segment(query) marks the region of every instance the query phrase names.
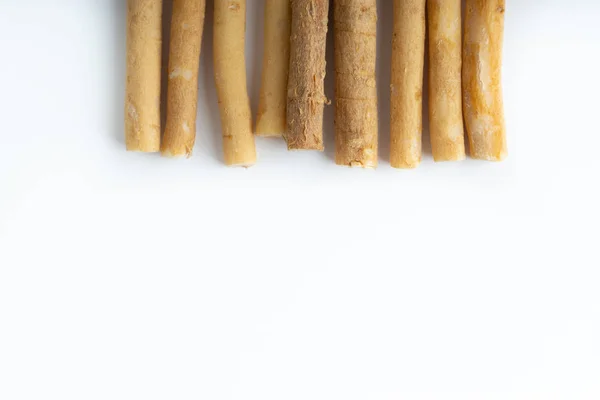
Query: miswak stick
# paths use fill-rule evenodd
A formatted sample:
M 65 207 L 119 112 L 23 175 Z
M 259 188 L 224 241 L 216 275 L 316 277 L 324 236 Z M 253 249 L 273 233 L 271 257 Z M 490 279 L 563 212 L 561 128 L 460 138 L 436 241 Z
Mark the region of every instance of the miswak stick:
M 394 16 L 392 50 L 391 92 L 391 126 L 390 165 L 395 168 L 414 168 L 418 166 L 421 160 L 422 146 L 422 98 L 425 40 L 425 0 L 394 0 Z
M 230 166 L 242 166 L 247 167 L 253 165 L 256 160 L 256 152 L 251 117 L 250 104 L 247 90 L 245 52 L 246 0 L 214 0 L 214 59 L 215 79 L 221 119 L 224 156 L 225 163 Z
M 292 19 L 290 45 L 290 60 L 287 99 L 287 128 L 284 136 L 289 150 L 323 150 L 323 124 L 324 106 L 327 101 L 324 91 L 324 82 L 326 70 L 326 42 L 329 4 L 329 0 L 291 0 L 292 14 Z
M 467 0 L 466 5 L 463 56 L 463 105 L 471 158 L 493 161 L 500 161 L 506 158 L 507 154 L 506 131 L 505 126 L 501 80 L 502 51 L 503 43 L 505 0 Z
M 168 75 L 167 110 L 166 125 L 161 146 L 161 155 L 172 157 L 191 156 L 196 136 L 196 120 L 198 93 L 198 75 L 202 37 L 205 14 L 205 0 L 174 0 L 171 23 L 170 49 Z
M 126 147 L 127 151 L 156 152 L 160 149 L 160 104 L 161 82 L 162 28 L 162 0 L 127 0 L 127 44 L 125 114 L 125 135 Z
M 376 75 L 377 9 L 376 0 L 334 0 L 335 61 L 336 89 L 335 144 L 336 142 L 335 160 L 336 164 L 354 167 L 375 168 L 377 164 L 377 147 L 378 125 Z
M 427 0 L 427 8 L 429 40 L 429 112 L 430 134 L 433 158 L 436 162 L 443 161 L 457 161 L 465 159 L 465 148 L 463 120 L 461 82 L 462 54 L 461 39 L 462 34 L 461 17 L 461 0 Z
M 290 45 L 291 11 L 289 0 L 265 0 L 265 6 L 264 51 L 259 105 L 256 128 L 256 135 L 281 137 L 286 128 L 286 111 Z

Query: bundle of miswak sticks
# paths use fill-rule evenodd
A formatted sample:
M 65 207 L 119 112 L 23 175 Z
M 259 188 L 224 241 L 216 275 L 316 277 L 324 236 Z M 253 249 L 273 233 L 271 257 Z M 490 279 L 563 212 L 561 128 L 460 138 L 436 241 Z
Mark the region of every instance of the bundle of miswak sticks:
M 329 102 L 324 92 L 326 40 L 331 10 L 334 30 L 335 76 L 335 163 L 343 166 L 375 168 L 378 162 L 378 109 L 376 63 L 378 9 L 376 0 L 331 0 L 314 0 L 265 0 L 264 53 L 259 105 L 256 122 L 253 126 L 247 87 L 245 52 L 246 0 L 214 0 L 214 72 L 221 120 L 224 158 L 226 165 L 248 167 L 256 162 L 255 135 L 284 138 L 289 150 L 323 150 L 323 109 Z M 471 158 L 501 162 L 507 153 L 501 82 L 501 71 L 505 0 L 466 0 L 464 19 L 460 0 L 393 0 L 393 18 L 391 94 L 390 165 L 396 168 L 416 168 L 422 158 L 422 98 L 427 32 L 429 61 L 428 106 L 432 152 L 435 161 L 458 161 L 466 158 L 465 131 Z M 173 0 L 167 85 L 166 124 L 162 128 L 160 110 L 163 0 L 127 0 L 127 79 L 125 109 L 126 148 L 131 151 L 158 152 L 167 157 L 190 157 L 195 142 L 199 61 L 207 0 Z

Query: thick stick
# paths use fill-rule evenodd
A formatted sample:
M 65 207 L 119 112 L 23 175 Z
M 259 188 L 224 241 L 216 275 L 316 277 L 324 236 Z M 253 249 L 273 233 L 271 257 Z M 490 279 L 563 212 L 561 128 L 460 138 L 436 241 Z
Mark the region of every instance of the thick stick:
M 335 158 L 336 164 L 356 167 L 375 168 L 377 164 L 377 146 L 378 124 L 376 75 L 377 8 L 376 0 L 334 0 L 335 38 L 336 105 L 335 127 L 336 149 Z
M 470 148 L 470 154 L 473 158 L 492 161 L 502 161 L 507 155 L 507 149 L 501 80 L 502 49 L 503 43 L 505 0 L 466 0 L 466 13 L 463 55 L 463 91 L 464 113 Z
M 327 101 L 324 92 L 326 44 L 329 0 L 291 0 L 292 10 L 292 19 L 290 49 L 290 61 L 287 100 L 287 129 L 284 137 L 290 150 L 323 150 L 323 121 L 324 105 Z
M 422 145 L 422 98 L 425 40 L 425 0 L 394 0 L 394 21 L 392 47 L 391 102 L 391 130 L 390 165 L 395 168 L 416 168 L 421 161 Z
M 435 161 L 456 161 L 465 159 L 465 151 L 461 84 L 462 53 L 461 44 L 462 29 L 461 24 L 461 0 L 427 0 L 427 7 L 429 38 L 429 116 L 432 153 Z
M 171 35 L 168 77 L 167 109 L 166 126 L 161 147 L 161 155 L 174 157 L 185 156 L 191 156 L 196 136 L 196 120 L 198 93 L 198 72 L 205 13 L 205 0 L 174 0 L 171 24 Z
M 232 166 L 242 166 L 247 167 L 253 165 L 256 160 L 256 152 L 251 117 L 250 104 L 247 89 L 245 55 L 246 0 L 214 0 L 214 60 L 215 78 L 221 118 L 224 154 L 225 164 Z
M 290 41 L 291 15 L 290 0 L 266 0 L 265 7 L 264 51 L 260 99 L 257 118 L 256 133 L 260 136 L 282 136 L 286 128 L 286 112 Z
M 157 152 L 160 148 L 160 107 L 161 73 L 162 31 L 162 0 L 127 0 L 127 68 L 125 111 L 125 131 L 126 149 L 130 151 L 151 152 Z

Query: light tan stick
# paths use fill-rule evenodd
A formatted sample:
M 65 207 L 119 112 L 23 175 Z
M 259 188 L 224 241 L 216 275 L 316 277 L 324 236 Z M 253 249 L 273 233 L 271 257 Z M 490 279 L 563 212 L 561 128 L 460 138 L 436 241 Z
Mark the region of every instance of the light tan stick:
M 375 168 L 377 163 L 378 116 L 377 105 L 376 66 L 377 18 L 377 0 L 334 0 L 335 38 L 336 105 L 335 130 L 336 147 L 335 158 L 336 164 L 355 167 Z
M 290 61 L 287 100 L 287 128 L 284 137 L 290 150 L 323 150 L 323 123 L 324 105 L 327 101 L 324 92 L 324 81 L 326 70 L 326 46 L 329 0 L 291 0 L 292 10 L 292 18 L 290 52 Z
M 127 68 L 125 111 L 125 133 L 126 147 L 127 151 L 156 152 L 160 149 L 160 104 L 161 82 L 162 28 L 162 0 L 127 0 Z
M 422 145 L 422 98 L 425 40 L 425 0 L 394 0 L 394 20 L 392 48 L 391 99 L 391 128 L 390 165 L 395 168 L 416 168 L 421 161 Z
M 214 0 L 214 62 L 215 78 L 221 118 L 224 155 L 225 163 L 230 166 L 242 166 L 247 167 L 253 165 L 256 160 L 256 152 L 251 117 L 250 105 L 247 90 L 245 51 L 246 0 Z
M 170 50 L 169 61 L 166 126 L 161 146 L 161 152 L 163 156 L 177 157 L 182 156 L 191 156 L 196 136 L 196 122 L 198 91 L 198 72 L 205 13 L 205 0 L 174 0 L 171 23 Z
M 461 43 L 462 30 L 461 21 L 461 0 L 427 0 L 427 7 L 429 38 L 429 117 L 432 152 L 435 161 L 456 161 L 465 159 L 465 148 L 462 104 L 461 81 L 462 54 Z
M 286 110 L 290 44 L 291 10 L 289 0 L 265 0 L 264 52 L 260 98 L 257 118 L 256 133 L 260 136 L 282 136 L 286 128 Z
M 507 148 L 501 80 L 502 51 L 503 43 L 505 0 L 466 0 L 465 29 L 463 56 L 463 92 L 464 114 L 470 147 L 470 154 L 472 158 L 494 161 L 502 161 L 507 155 Z

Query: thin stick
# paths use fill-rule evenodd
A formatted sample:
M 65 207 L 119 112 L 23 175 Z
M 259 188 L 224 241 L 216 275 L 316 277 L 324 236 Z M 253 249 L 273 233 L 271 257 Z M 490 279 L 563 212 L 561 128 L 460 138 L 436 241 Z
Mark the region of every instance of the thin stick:
M 501 78 L 502 52 L 503 43 L 505 0 L 466 0 L 466 9 L 465 32 L 463 54 L 463 91 L 464 113 L 470 148 L 470 154 L 473 158 L 492 161 L 501 161 L 507 157 L 507 149 Z
M 257 136 L 282 136 L 286 128 L 286 110 L 290 43 L 291 15 L 290 0 L 266 0 L 265 9 L 264 51 L 261 87 L 256 129 Z
M 290 61 L 287 100 L 287 129 L 284 137 L 290 150 L 323 150 L 323 123 L 324 105 L 327 101 L 324 92 L 324 81 L 326 70 L 326 46 L 329 0 L 291 0 L 292 10 L 292 20 L 290 46 Z
M 376 75 L 377 9 L 376 0 L 334 0 L 335 36 L 336 105 L 335 129 L 336 147 L 335 164 L 355 167 L 375 168 L 377 164 L 377 146 L 378 124 Z
M 422 98 L 425 40 L 425 0 L 394 0 L 394 22 L 392 46 L 391 103 L 391 128 L 390 165 L 395 168 L 416 168 L 421 161 L 422 145 Z
M 256 152 L 251 117 L 250 104 L 247 89 L 245 51 L 246 0 L 214 0 L 214 60 L 215 78 L 221 118 L 224 155 L 225 163 L 230 166 L 242 166 L 247 167 L 253 165 L 256 160 Z
M 196 136 L 196 121 L 198 94 L 198 72 L 205 13 L 205 0 L 174 0 L 171 24 L 171 35 L 168 78 L 167 109 L 166 126 L 161 147 L 161 152 L 163 156 L 177 157 L 182 156 L 191 156 Z
M 127 0 L 127 69 L 125 109 L 125 135 L 126 147 L 127 151 L 156 152 L 160 150 L 160 103 L 161 81 L 162 27 L 162 0 Z
M 462 53 L 461 44 L 462 29 L 461 22 L 461 0 L 427 0 L 427 7 L 429 38 L 429 117 L 432 152 L 435 161 L 456 161 L 465 159 L 465 149 L 462 104 L 461 83 Z

